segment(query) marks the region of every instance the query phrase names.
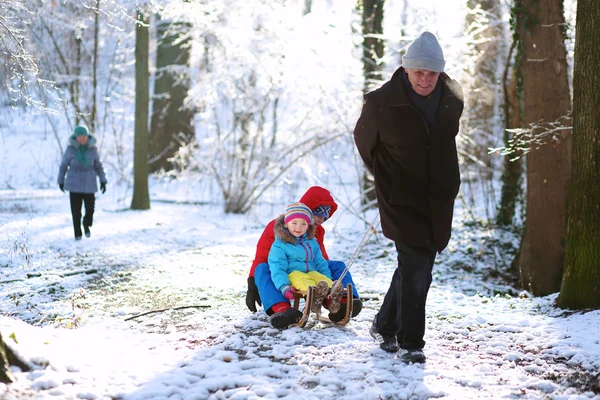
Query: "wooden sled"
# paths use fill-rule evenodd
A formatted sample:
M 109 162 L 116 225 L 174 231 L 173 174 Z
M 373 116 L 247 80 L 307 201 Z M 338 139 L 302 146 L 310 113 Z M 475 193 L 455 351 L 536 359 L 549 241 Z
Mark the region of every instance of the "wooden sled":
M 300 299 L 305 299 L 304 305 L 303 316 L 300 321 L 292 326 L 297 326 L 303 328 L 309 320 L 311 312 L 311 307 L 313 296 L 314 287 L 310 286 L 307 291 L 295 291 L 294 296 L 293 307 L 298 310 L 300 309 Z M 324 316 L 319 313 L 315 313 L 313 318 L 319 321 L 339 325 L 344 325 L 348 323 L 351 317 L 353 309 L 353 297 L 352 284 L 348 283 L 344 291 L 344 295 L 347 299 L 345 316 L 340 322 L 332 322 L 328 317 Z M 322 305 L 321 310 L 327 310 Z

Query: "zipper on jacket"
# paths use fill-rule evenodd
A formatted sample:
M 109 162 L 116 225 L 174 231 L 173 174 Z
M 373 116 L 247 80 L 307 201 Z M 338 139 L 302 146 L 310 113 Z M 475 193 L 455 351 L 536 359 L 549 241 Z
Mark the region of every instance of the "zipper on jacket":
M 309 256 L 309 250 L 311 250 L 310 246 L 308 246 L 308 251 L 307 248 L 304 244 L 303 238 L 299 238 L 299 244 L 302 246 L 305 251 L 305 256 L 306 254 L 305 261 L 305 267 L 306 273 L 310 272 L 308 261 Z M 310 251 L 311 254 L 313 252 L 311 251 Z

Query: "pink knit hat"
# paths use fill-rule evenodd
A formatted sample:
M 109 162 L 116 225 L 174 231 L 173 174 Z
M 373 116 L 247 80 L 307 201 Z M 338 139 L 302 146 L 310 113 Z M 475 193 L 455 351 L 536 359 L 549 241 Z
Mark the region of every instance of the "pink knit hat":
M 296 202 L 298 203 L 293 203 L 289 204 L 286 208 L 284 220 L 284 224 L 286 224 L 290 221 L 296 218 L 302 218 L 310 225 L 313 217 L 312 212 L 307 206 L 302 203 Z

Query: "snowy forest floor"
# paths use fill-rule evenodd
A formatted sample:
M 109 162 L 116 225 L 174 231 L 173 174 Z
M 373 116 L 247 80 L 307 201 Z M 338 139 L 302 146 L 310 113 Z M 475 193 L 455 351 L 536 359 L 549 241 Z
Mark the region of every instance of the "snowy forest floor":
M 382 352 L 367 332 L 383 297 L 396 264 L 394 244 L 378 234 L 370 239 L 350 269 L 361 295 L 365 297 L 363 312 L 344 327 L 312 321 L 305 329 L 295 328 L 279 331 L 271 327 L 265 312 L 249 313 L 244 302 L 246 279 L 257 241 L 269 217 L 259 221 L 249 216 L 224 215 L 217 205 L 191 205 L 154 201 L 150 211 L 117 210 L 104 195 L 99 197 L 91 239 L 74 242 L 67 197 L 56 190 L 0 191 L 0 331 L 11 347 L 34 367 L 30 372 L 14 371 L 15 383 L 0 386 L 0 399 L 241 399 L 272 398 L 329 399 L 417 399 L 438 398 L 461 399 L 600 399 L 600 312 L 573 313 L 554 308 L 555 295 L 535 299 L 509 285 L 509 266 L 519 241 L 514 234 L 469 223 L 458 209 L 451 244 L 437 259 L 427 308 L 426 365 L 404 365 L 396 355 Z M 326 225 L 328 254 L 335 259 L 350 260 L 364 234 L 365 225 L 349 213 L 340 212 Z

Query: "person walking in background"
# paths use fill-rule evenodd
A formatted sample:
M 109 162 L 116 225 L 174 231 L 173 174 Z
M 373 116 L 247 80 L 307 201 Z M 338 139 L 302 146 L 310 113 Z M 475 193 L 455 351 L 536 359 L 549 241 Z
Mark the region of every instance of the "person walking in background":
M 98 189 L 97 182 L 97 177 L 99 178 L 101 191 L 105 194 L 107 181 L 103 167 L 96 145 L 97 139 L 88 132 L 87 128 L 83 126 L 77 126 L 71 136 L 60 165 L 57 182 L 61 191 L 70 191 L 70 204 L 74 230 L 75 240 L 82 240 L 82 202 L 85 206 L 85 214 L 83 218 L 83 227 L 86 238 L 91 236 L 90 227 L 92 226 L 95 203 L 95 193 Z
M 372 323 L 370 333 L 384 351 L 392 352 L 401 351 L 401 359 L 406 362 L 424 362 L 425 305 L 432 278 L 432 270 L 436 254 L 446 247 L 450 239 L 454 202 L 459 190 L 460 180 L 457 150 L 455 141 L 463 108 L 462 90 L 458 84 L 444 73 L 445 59 L 437 39 L 431 32 L 424 32 L 411 43 L 402 59 L 402 65 L 382 87 L 365 95 L 363 108 L 354 131 L 355 143 L 362 159 L 374 178 L 383 234 L 394 242 L 398 253 L 398 264 L 383 302 Z
M 310 286 L 314 286 L 314 296 L 310 307 L 312 312 L 320 313 L 321 306 L 326 299 L 326 307 L 334 313 L 339 311 L 343 294 L 343 286 L 337 286 L 331 291 L 333 283 L 330 270 L 327 262 L 323 256 L 319 245 L 315 238 L 316 226 L 313 222 L 313 216 L 311 210 L 305 205 L 301 203 L 291 203 L 286 208 L 285 213 L 276 218 L 274 228 L 275 241 L 269 250 L 268 262 L 271 273 L 272 282 L 287 300 L 293 300 L 295 290 L 307 291 Z
M 265 311 L 270 317 L 271 324 L 278 329 L 285 329 L 290 325 L 299 321 L 302 317 L 302 312 L 291 307 L 290 302 L 275 286 L 272 280 L 268 262 L 268 255 L 275 238 L 274 232 L 275 220 L 271 220 L 265 228 L 257 244 L 256 252 L 247 281 L 248 285 L 246 296 L 246 305 L 251 312 L 257 312 L 257 307 L 262 305 Z M 319 186 L 311 186 L 299 200 L 313 211 L 313 219 L 316 226 L 315 237 L 320 247 L 323 257 L 327 260 L 333 281 L 337 280 L 346 268 L 345 262 L 335 260 L 330 260 L 324 244 L 325 230 L 322 224 L 333 216 L 338 207 L 329 190 Z M 342 280 L 343 287 L 351 282 L 353 289 L 353 300 L 352 317 L 358 316 L 362 308 L 362 303 L 349 271 Z M 344 318 L 347 306 L 345 297 L 337 313 L 329 313 L 328 317 L 331 321 L 338 322 Z

